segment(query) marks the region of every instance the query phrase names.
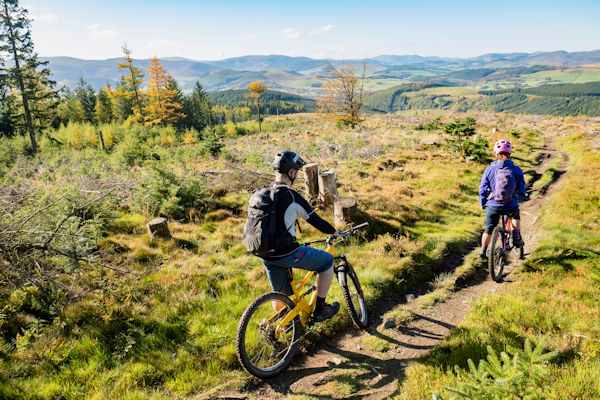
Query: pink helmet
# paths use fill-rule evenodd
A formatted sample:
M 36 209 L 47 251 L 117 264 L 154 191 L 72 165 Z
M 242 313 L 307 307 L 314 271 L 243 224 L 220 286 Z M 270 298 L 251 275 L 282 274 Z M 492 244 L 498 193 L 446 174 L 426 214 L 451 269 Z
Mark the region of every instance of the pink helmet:
M 501 153 L 504 153 L 511 154 L 512 150 L 512 146 L 510 142 L 508 140 L 502 139 L 501 138 L 494 146 L 494 153 L 497 155 Z

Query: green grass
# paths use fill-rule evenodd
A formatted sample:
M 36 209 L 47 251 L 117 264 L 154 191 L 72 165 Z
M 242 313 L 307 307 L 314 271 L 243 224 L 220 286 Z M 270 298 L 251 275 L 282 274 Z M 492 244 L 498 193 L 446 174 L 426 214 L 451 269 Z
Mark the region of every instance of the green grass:
M 268 118 L 264 125 L 272 128 L 269 140 L 251 133 L 241 137 L 225 132 L 223 153 L 218 159 L 200 152 L 201 144 L 183 144 L 181 135 L 170 130 L 147 131 L 137 127 L 114 127 L 114 140 L 107 153 L 99 150 L 93 140 L 93 130 L 85 126 L 71 126 L 54 133 L 67 142 L 79 137 L 78 147 L 41 141 L 42 152 L 36 159 L 18 158 L 8 166 L 6 178 L 14 185 L 43 187 L 50 191 L 80 180 L 91 186 L 109 182 L 127 183 L 114 204 L 107 204 L 105 211 L 114 215 L 98 243 L 105 264 L 129 271 L 126 275 L 99 266 L 77 269 L 68 277 L 78 289 L 76 298 L 60 299 L 56 317 L 35 328 L 36 319 L 24 305 L 16 304 L 14 316 L 25 319 L 27 330 L 20 333 L 18 349 L 11 345 L 0 346 L 0 392 L 11 398 L 105 398 L 193 398 L 199 394 L 242 389 L 252 379 L 240 370 L 235 354 L 234 342 L 238 319 L 252 299 L 269 289 L 264 269 L 257 258 L 247 255 L 241 241 L 248 191 L 260 183 L 243 174 L 244 168 L 269 175 L 270 156 L 281 148 L 297 149 L 310 160 L 337 171 L 340 194 L 356 196 L 363 217 L 373 223 L 370 232 L 341 249 L 357 269 L 369 306 L 390 290 L 408 291 L 416 283 L 433 278 L 447 254 L 462 250 L 478 237 L 482 222 L 476 191 L 484 164 L 466 163 L 445 148 L 433 149 L 424 143 L 433 138 L 442 143 L 439 132 L 415 132 L 411 130 L 413 116 L 368 118 L 360 129 L 342 131 L 316 114 Z M 210 194 L 202 208 L 189 210 L 181 220 L 169 222 L 174 241 L 150 240 L 143 224 L 153 216 L 132 210 L 131 193 L 149 170 L 148 159 L 159 159 L 179 178 L 190 174 L 203 177 Z M 522 166 L 532 168 L 541 136 L 534 132 L 516 139 Z M 315 337 L 330 335 L 350 327 L 348 313 L 342 312 L 332 320 L 317 327 Z M 493 139 L 489 132 L 496 121 L 489 121 L 478 126 L 483 135 Z M 309 131 L 306 145 L 299 148 L 296 133 Z M 323 236 L 307 226 L 302 238 L 312 239 Z M 342 301 L 341 290 L 334 284 L 329 299 Z M 3 288 L 2 308 L 12 295 Z M 219 170 L 217 179 L 199 172 Z M 378 337 L 373 350 L 384 351 Z M 331 208 L 320 213 L 331 221 Z M 232 174 L 231 165 L 240 168 Z M 1 323 L 11 323 L 2 316 Z
M 600 157 L 597 152 L 586 151 L 591 145 L 590 139 L 581 133 L 559 138 L 559 146 L 570 154 L 571 160 L 568 177 L 546 205 L 541 221 L 542 227 L 538 249 L 530 256 L 516 282 L 494 295 L 485 296 L 477 301 L 464 322 L 459 326 L 428 356 L 411 365 L 406 372 L 407 378 L 402 383 L 397 399 L 430 399 L 433 393 L 443 393 L 443 385 L 455 386 L 456 380 L 452 367 L 456 365 L 464 369 L 469 358 L 476 362 L 487 355 L 485 346 L 489 345 L 501 352 L 508 346 L 523 348 L 526 337 L 538 342 L 547 338 L 546 348 L 558 351 L 558 357 L 546 364 L 551 376 L 546 394 L 557 399 L 597 399 L 600 395 L 600 369 L 600 344 L 595 340 L 600 338 L 600 310 L 598 306 L 600 274 L 598 267 L 600 260 L 600 210 L 598 206 L 600 195 Z

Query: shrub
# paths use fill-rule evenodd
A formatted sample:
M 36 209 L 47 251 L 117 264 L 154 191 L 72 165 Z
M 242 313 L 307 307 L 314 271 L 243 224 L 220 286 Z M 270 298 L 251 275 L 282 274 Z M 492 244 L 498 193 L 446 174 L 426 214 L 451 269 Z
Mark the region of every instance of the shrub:
M 207 127 L 204 129 L 202 134 L 203 140 L 201 147 L 202 153 L 211 155 L 214 157 L 218 157 L 222 150 L 224 146 L 220 138 L 217 134 L 213 129 Z
M 447 136 L 446 141 L 452 150 L 461 154 L 464 159 L 471 159 L 481 163 L 487 161 L 488 156 L 487 152 L 488 140 L 478 135 L 474 140 L 476 120 L 472 117 L 468 117 L 463 120 L 457 119 L 449 123 L 441 124 L 441 128 Z
M 152 163 L 150 174 L 137 189 L 133 199 L 134 207 L 137 211 L 149 216 L 156 215 L 179 219 L 184 218 L 187 210 L 198 208 L 203 208 L 207 195 L 204 188 L 204 183 L 200 178 L 189 176 L 179 177 L 168 168 L 157 163 Z
M 493 400 L 516 399 L 545 399 L 552 376 L 550 369 L 545 362 L 553 358 L 558 354 L 554 351 L 543 354 L 544 342 L 533 348 L 529 339 L 526 339 L 524 353 L 513 348 L 509 348 L 507 352 L 501 352 L 499 357 L 492 347 L 488 345 L 488 354 L 487 361 L 481 359 L 477 368 L 471 359 L 468 359 L 469 371 L 462 370 L 455 366 L 455 370 L 460 379 L 453 387 L 443 387 L 450 393 L 449 400 L 466 399 L 486 399 Z M 434 399 L 442 400 L 441 395 L 434 395 Z

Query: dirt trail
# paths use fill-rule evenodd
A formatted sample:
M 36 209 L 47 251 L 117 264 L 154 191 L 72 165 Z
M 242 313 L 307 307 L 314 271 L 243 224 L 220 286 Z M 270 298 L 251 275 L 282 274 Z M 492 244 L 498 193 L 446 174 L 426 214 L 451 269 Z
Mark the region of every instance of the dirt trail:
M 405 296 L 396 294 L 392 298 L 381 301 L 378 309 L 372 311 L 370 326 L 367 331 L 351 330 L 334 338 L 325 340 L 309 353 L 296 359 L 290 368 L 279 376 L 251 389 L 251 393 L 223 395 L 212 398 L 249 398 L 262 399 L 283 398 L 293 395 L 309 395 L 319 398 L 378 399 L 388 398 L 398 391 L 398 382 L 408 361 L 422 357 L 438 344 L 468 314 L 472 300 L 488 293 L 493 293 L 512 282 L 512 271 L 521 264 L 513 257 L 505 269 L 505 277 L 503 283 L 496 283 L 482 273 L 466 287 L 452 294 L 448 299 L 427 309 L 420 309 L 418 299 L 402 305 L 416 314 L 417 318 L 398 328 L 382 329 L 382 314 L 404 301 Z M 526 256 L 536 248 L 539 228 L 537 224 L 543 204 L 552 194 L 564 176 L 568 162 L 567 156 L 562 153 L 563 161 L 553 183 L 541 194 L 533 194 L 529 188 L 527 201 L 520 205 Z M 551 162 L 559 153 L 554 149 L 553 140 L 549 137 L 545 149 L 547 156 L 538 168 L 532 182 L 540 178 Z M 336 393 L 345 373 L 353 376 L 361 384 L 351 393 Z M 462 257 L 454 261 L 455 267 L 461 264 Z M 385 347 L 374 350 L 379 345 Z

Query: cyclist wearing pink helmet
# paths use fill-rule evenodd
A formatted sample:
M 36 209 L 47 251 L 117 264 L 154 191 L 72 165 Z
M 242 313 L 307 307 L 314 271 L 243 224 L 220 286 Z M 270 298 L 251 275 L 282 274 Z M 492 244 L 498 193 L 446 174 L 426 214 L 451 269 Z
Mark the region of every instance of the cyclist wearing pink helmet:
M 511 218 L 513 226 L 513 240 L 516 247 L 523 247 L 524 243 L 520 234 L 520 223 L 519 200 L 525 195 L 526 186 L 522 170 L 509 159 L 512 151 L 512 144 L 507 140 L 501 139 L 494 146 L 494 152 L 497 158 L 484 172 L 482 178 L 479 190 L 479 195 L 481 207 L 486 210 L 485 230 L 482 237 L 482 249 L 479 255 L 483 258 L 487 258 L 487 251 L 493 230 L 497 224 L 501 215 L 506 215 Z

